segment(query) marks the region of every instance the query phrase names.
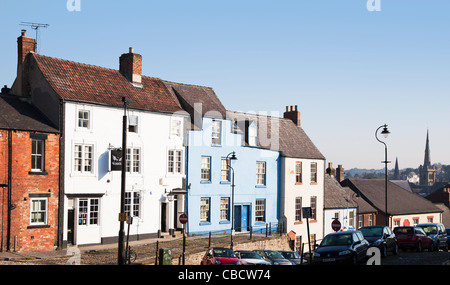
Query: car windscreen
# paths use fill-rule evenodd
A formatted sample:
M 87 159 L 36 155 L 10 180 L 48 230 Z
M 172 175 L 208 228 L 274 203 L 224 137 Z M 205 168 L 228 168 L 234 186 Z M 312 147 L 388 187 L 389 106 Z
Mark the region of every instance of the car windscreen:
M 296 252 L 283 252 L 282 254 L 285 258 L 290 259 L 299 259 L 302 257 Z
M 263 259 L 258 253 L 254 252 L 240 252 L 239 255 L 240 253 L 240 258 L 247 259 Z
M 331 246 L 348 245 L 352 244 L 352 239 L 351 234 L 342 234 L 338 235 L 329 235 L 324 238 L 321 243 L 320 246 Z
M 437 227 L 433 225 L 429 225 L 431 226 L 420 226 L 424 231 L 426 234 L 427 235 L 433 234 L 437 234 Z
M 221 257 L 236 258 L 236 256 L 234 252 L 230 249 L 214 249 L 214 256 L 217 257 Z
M 394 231 L 395 234 L 413 234 L 413 228 L 411 227 L 406 227 L 404 228 L 395 228 Z
M 269 259 L 284 259 L 284 258 L 279 252 L 273 251 L 267 251 L 266 253 Z
M 360 228 L 359 230 L 363 233 L 364 237 L 376 237 L 381 236 L 383 232 L 383 228 L 381 227 L 375 227 L 371 228 Z

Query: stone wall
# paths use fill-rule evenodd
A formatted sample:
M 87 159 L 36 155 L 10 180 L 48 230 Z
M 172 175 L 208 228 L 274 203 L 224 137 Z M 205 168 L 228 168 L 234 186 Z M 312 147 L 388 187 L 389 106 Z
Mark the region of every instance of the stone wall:
M 286 235 L 279 237 L 274 237 L 265 240 L 245 243 L 235 244 L 234 250 L 249 250 L 249 251 L 257 249 L 285 250 L 290 250 Z M 205 254 L 206 251 L 194 254 L 186 255 L 185 260 L 185 265 L 200 265 L 202 259 Z M 172 259 L 172 265 L 178 265 L 179 260 L 178 257 Z

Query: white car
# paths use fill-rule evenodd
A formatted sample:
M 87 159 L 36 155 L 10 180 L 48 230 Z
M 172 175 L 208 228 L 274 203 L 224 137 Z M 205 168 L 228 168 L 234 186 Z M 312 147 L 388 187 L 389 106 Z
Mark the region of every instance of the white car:
M 262 256 L 255 252 L 251 251 L 236 251 L 235 253 L 240 260 L 242 265 L 271 265 L 271 263 L 267 262 Z

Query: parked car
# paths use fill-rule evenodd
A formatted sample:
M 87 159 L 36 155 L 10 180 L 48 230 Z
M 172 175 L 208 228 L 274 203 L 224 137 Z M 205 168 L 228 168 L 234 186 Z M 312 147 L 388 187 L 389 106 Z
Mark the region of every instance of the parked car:
M 300 265 L 302 261 L 302 259 L 299 253 L 294 251 L 278 251 L 284 258 L 289 260 L 293 265 Z M 306 263 L 307 261 L 303 259 L 303 263 Z
M 447 236 L 447 244 L 450 248 L 450 228 L 446 228 Z
M 255 252 L 251 251 L 236 251 L 235 253 L 238 258 L 240 259 L 241 263 L 241 265 L 271 265 L 271 263 L 267 261 L 259 254 Z
M 209 248 L 205 254 L 202 260 L 200 265 L 240 265 L 240 261 L 239 259 L 235 254 L 233 250 L 226 248 L 214 247 L 216 248 Z
M 398 253 L 398 248 L 396 235 L 392 231 L 388 226 L 376 225 L 378 226 L 368 226 L 360 228 L 359 229 L 362 233 L 364 237 L 369 243 L 369 247 L 375 247 L 379 248 L 382 256 L 383 257 L 387 256 L 387 252 L 391 252 L 395 255 L 399 254 Z
M 273 265 L 292 265 L 292 263 L 288 260 L 283 257 L 279 252 L 270 250 L 254 250 L 254 252 L 255 252 L 262 256 L 265 260 L 269 262 Z
M 313 253 L 313 263 L 318 264 L 341 263 L 347 263 L 356 264 L 361 261 L 367 259 L 367 251 L 369 247 L 369 243 L 360 231 L 352 230 L 350 231 L 343 231 L 329 234 L 325 236 L 320 244 Z
M 447 237 L 447 233 L 443 224 L 439 223 L 425 223 L 421 224 L 416 225 L 422 228 L 427 235 L 428 236 L 433 239 L 434 247 L 437 251 L 441 248 L 445 250 L 446 251 L 448 251 Z
M 397 227 L 393 230 L 397 238 L 397 243 L 400 249 L 408 249 L 410 248 L 418 250 L 416 251 L 422 251 L 425 247 L 429 251 L 434 251 L 434 245 L 433 241 L 430 237 L 426 235 L 422 228 L 418 227 L 408 226 L 404 226 L 400 227 Z

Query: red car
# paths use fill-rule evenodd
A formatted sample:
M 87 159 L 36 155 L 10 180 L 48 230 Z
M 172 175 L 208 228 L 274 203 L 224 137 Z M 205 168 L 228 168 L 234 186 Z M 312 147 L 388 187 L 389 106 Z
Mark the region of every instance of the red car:
M 226 248 L 221 248 L 215 247 L 217 248 L 210 248 L 205 254 L 202 260 L 200 265 L 240 265 L 240 260 L 235 254 L 233 250 Z
M 405 226 L 403 227 L 398 227 L 394 228 L 393 232 L 394 232 L 397 238 L 397 243 L 399 248 L 404 249 L 408 248 L 415 249 L 418 251 L 422 251 L 425 247 L 429 251 L 434 251 L 434 245 L 432 239 L 426 235 L 422 228 L 409 226 Z

